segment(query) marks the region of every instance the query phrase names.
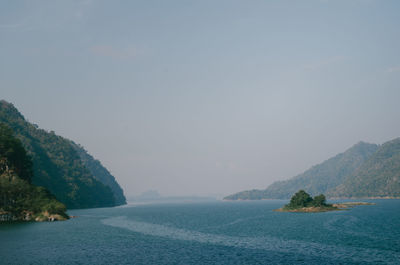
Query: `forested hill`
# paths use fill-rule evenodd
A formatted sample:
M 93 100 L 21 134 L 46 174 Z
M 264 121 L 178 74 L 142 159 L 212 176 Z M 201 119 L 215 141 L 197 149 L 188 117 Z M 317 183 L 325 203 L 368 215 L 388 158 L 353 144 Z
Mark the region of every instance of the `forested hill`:
M 99 160 L 93 158 L 82 146 L 71 141 L 72 146 L 73 146 L 79 155 L 84 164 L 97 179 L 104 184 L 110 187 L 113 193 L 115 198 L 115 204 L 120 205 L 126 204 L 126 199 L 123 193 L 122 189 L 115 179 L 107 169 L 103 166 Z
M 288 199 L 292 194 L 301 189 L 309 191 L 313 195 L 324 193 L 331 197 L 400 197 L 400 138 L 387 142 L 381 146 L 361 142 L 355 145 L 343 153 L 331 158 L 320 164 L 313 167 L 301 174 L 286 181 L 279 181 L 272 184 L 265 190 L 253 190 L 240 192 L 226 197 L 227 200 L 236 200 L 241 199 L 245 200 L 260 199 Z
M 0 215 L 0 221 L 45 221 L 64 220 L 68 219 L 65 205 L 59 202 L 43 187 L 37 187 L 31 184 L 31 179 L 33 174 L 31 158 L 27 155 L 26 151 L 23 147 L 21 141 L 15 138 L 11 129 L 2 123 L 0 123 Z
M 74 146 L 71 141 L 55 134 L 54 132 L 48 132 L 31 123 L 27 122 L 19 111 L 11 104 L 3 100 L 0 103 L 0 121 L 12 129 L 16 137 L 20 140 L 30 156 L 32 157 L 33 165 L 33 172 L 32 183 L 38 186 L 42 186 L 48 189 L 55 197 L 69 208 L 84 208 L 113 206 L 122 204 L 126 201 L 121 199 L 120 194 L 114 194 L 112 189 L 102 176 L 98 177 L 87 167 Z
M 375 152 L 371 158 L 364 163 L 362 165 L 355 173 L 351 175 L 340 185 L 334 190 L 329 193 L 329 196 L 334 197 L 400 197 L 400 138 L 395 139 L 385 143 Z
M 276 182 L 269 186 L 264 192 L 263 196 L 273 198 L 289 198 L 296 192 L 301 189 L 306 190 L 313 196 L 321 194 L 325 194 L 329 191 L 335 188 L 343 182 L 345 178 L 352 174 L 369 158 L 375 153 L 378 148 L 378 145 L 360 142 L 344 152 L 337 155 L 317 165 L 312 167 L 303 173 L 289 180 Z

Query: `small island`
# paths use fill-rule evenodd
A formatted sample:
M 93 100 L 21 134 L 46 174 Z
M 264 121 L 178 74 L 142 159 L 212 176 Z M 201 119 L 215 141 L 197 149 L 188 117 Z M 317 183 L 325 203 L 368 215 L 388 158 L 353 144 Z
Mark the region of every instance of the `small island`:
M 300 190 L 295 194 L 293 195 L 289 203 L 283 207 L 274 211 L 283 212 L 303 212 L 307 213 L 316 212 L 322 212 L 342 210 L 351 207 L 359 205 L 373 205 L 373 203 L 361 202 L 347 202 L 343 203 L 331 204 L 326 203 L 326 197 L 322 194 L 318 195 L 313 198 L 306 192 L 304 190 Z

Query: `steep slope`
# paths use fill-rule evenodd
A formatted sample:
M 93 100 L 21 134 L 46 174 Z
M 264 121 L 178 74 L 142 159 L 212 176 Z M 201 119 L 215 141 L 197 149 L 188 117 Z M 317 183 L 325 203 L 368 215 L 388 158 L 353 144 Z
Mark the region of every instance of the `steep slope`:
M 343 153 L 339 154 L 334 157 L 329 159 L 322 163 L 313 167 L 301 174 L 285 181 L 279 181 L 272 184 L 265 190 L 257 190 L 240 192 L 226 197 L 225 199 L 231 200 L 242 199 L 289 199 L 297 190 L 305 190 L 313 196 L 323 193 L 326 193 L 340 185 L 348 176 L 353 174 L 363 163 L 375 153 L 378 148 L 378 145 L 360 142 Z
M 113 175 L 103 166 L 99 160 L 93 158 L 82 146 L 71 141 L 71 143 L 79 155 L 81 159 L 84 164 L 95 178 L 105 185 L 109 186 L 114 194 L 115 200 L 116 205 L 121 205 L 126 204 L 126 199 L 120 186 L 116 181 Z
M 98 181 L 85 166 L 76 150 L 70 143 L 70 141 L 62 137 L 58 136 L 53 132 L 47 132 L 28 122 L 24 118 L 13 105 L 5 101 L 0 101 L 0 121 L 10 127 L 18 139 L 20 139 L 28 153 L 32 157 L 34 174 L 32 180 L 33 184 L 44 187 L 51 191 L 57 198 L 69 208 L 84 208 L 114 206 L 116 205 L 114 196 L 112 192 L 111 188 Z
M 0 221 L 29 221 L 34 220 L 38 221 L 53 220 L 64 220 L 68 219 L 65 205 L 57 201 L 53 195 L 48 192 L 45 188 L 33 186 L 30 182 L 33 172 L 31 159 L 27 154 L 20 141 L 13 136 L 12 130 L 0 122 L 0 215 Z
M 384 143 L 371 158 L 362 165 L 356 172 L 346 179 L 344 183 L 336 188 L 335 190 L 329 193 L 330 196 L 345 197 L 400 197 L 400 137 L 391 141 Z

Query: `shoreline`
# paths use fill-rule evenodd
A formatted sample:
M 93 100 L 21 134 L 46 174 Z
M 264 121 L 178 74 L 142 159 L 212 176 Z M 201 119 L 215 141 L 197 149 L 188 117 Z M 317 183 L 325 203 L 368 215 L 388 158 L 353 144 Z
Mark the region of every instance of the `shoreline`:
M 285 209 L 284 207 L 277 209 L 273 211 L 280 212 L 289 212 L 310 213 L 325 212 L 332 211 L 336 211 L 349 210 L 349 208 L 352 208 L 356 206 L 371 205 L 376 205 L 376 203 L 362 202 L 345 202 L 341 203 L 335 203 L 330 205 L 319 207 L 313 207 L 315 206 L 309 207 L 305 207 L 294 209 Z
M 289 212 L 308 213 L 314 213 L 321 212 L 336 211 L 345 210 L 340 208 L 332 206 L 333 207 L 304 207 L 296 209 L 286 209 L 282 208 L 276 209 L 273 211 L 280 212 Z
M 332 200 L 381 200 L 379 199 L 386 200 L 400 200 L 400 197 L 397 197 L 388 196 L 384 197 L 327 197 L 327 199 Z M 285 199 L 279 198 L 263 198 L 261 199 L 222 199 L 222 201 L 253 201 L 272 200 L 290 200 L 290 198 Z
M 0 224 L 3 222 L 48 222 L 61 221 L 65 221 L 71 218 L 73 218 L 72 217 L 66 214 L 65 215 L 54 213 L 50 213 L 47 211 L 41 212 L 36 214 L 31 211 L 24 211 L 17 215 L 14 213 L 9 212 L 0 210 Z

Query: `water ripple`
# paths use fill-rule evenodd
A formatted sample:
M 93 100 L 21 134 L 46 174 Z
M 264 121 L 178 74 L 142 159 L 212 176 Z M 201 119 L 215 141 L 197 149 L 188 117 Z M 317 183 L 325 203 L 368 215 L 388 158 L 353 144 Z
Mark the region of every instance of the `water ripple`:
M 376 263 L 397 264 L 400 259 L 400 254 L 396 252 L 391 251 L 366 248 L 337 246 L 332 245 L 308 242 L 296 240 L 286 240 L 274 237 L 241 237 L 204 233 L 196 231 L 177 228 L 169 226 L 131 220 L 124 216 L 102 219 L 102 223 L 106 225 L 127 229 L 131 231 L 147 235 L 167 238 L 176 240 L 193 241 L 207 244 L 211 244 L 250 249 L 260 249 L 268 251 L 286 253 L 296 253 L 311 256 L 334 258 L 338 260 L 351 260 L 355 262 L 369 263 L 378 264 Z M 351 222 L 356 220 L 349 220 Z

